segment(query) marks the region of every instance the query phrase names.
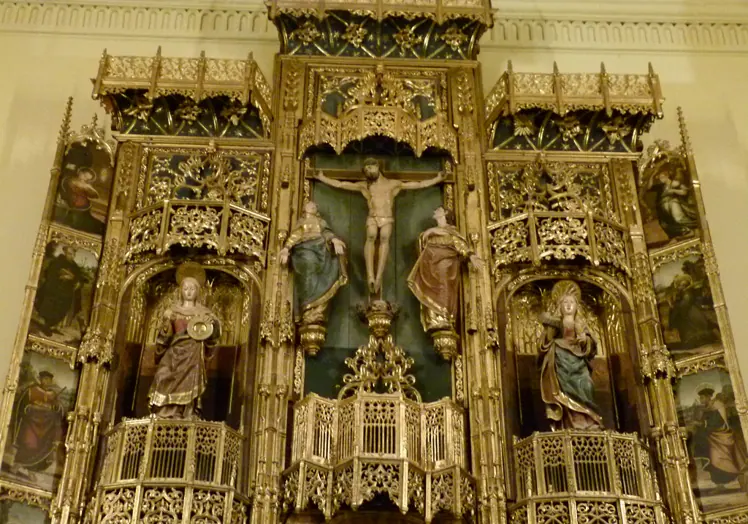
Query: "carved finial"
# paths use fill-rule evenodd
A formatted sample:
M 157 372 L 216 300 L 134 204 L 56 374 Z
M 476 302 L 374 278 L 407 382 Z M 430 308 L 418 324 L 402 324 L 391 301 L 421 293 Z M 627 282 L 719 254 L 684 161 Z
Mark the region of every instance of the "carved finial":
M 102 59 L 104 59 L 108 56 L 107 53 L 107 48 L 104 48 L 102 55 Z
M 652 62 L 650 62 L 649 61 L 648 66 L 649 75 L 654 76 L 655 74 L 655 73 Z
M 58 139 L 60 142 L 64 142 L 70 131 L 71 120 L 72 118 L 73 96 L 70 96 L 67 101 L 65 111 L 64 110 L 63 120 Z
M 97 127 L 98 121 L 98 114 L 96 113 L 94 113 L 92 117 L 91 123 L 92 129 L 95 129 Z
M 679 125 L 682 143 L 685 152 L 690 156 L 693 152 L 692 147 L 685 120 L 683 109 L 679 106 L 677 109 Z
M 553 64 L 553 71 L 554 75 L 558 75 L 559 73 L 559 69 L 556 61 L 554 61 Z
M 250 51 L 248 55 L 248 60 L 252 60 L 254 59 L 253 56 L 253 51 Z
M 507 72 L 511 74 L 513 73 L 513 65 L 511 60 L 509 60 L 507 64 Z
M 204 50 L 202 50 L 200 54 L 200 58 L 205 60 L 206 54 Z M 251 57 L 251 52 L 250 55 Z
M 600 70 L 602 75 L 606 75 L 607 73 L 606 67 L 604 63 L 605 62 L 601 62 L 601 68 Z
M 162 53 L 162 47 L 160 46 L 158 46 L 156 55 L 157 57 L 161 57 Z

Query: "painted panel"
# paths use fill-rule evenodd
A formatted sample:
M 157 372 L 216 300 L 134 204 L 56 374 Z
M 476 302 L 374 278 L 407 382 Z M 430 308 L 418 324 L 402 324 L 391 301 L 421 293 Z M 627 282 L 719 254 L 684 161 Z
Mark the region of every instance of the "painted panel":
M 653 276 L 663 334 L 667 348 L 677 356 L 707 352 L 721 349 L 721 337 L 712 295 L 704 264 L 703 257 L 699 254 L 687 254 L 662 264 L 654 271 Z
M 64 345 L 75 346 L 79 344 L 88 325 L 92 304 L 94 286 L 98 263 L 97 254 L 93 251 L 62 240 L 57 240 L 48 243 L 42 264 L 38 286 L 33 308 L 29 333 Z
M 748 503 L 748 477 L 745 470 L 748 460 L 743 432 L 735 404 L 735 397 L 729 375 L 725 370 L 716 368 L 705 370 L 683 377 L 676 387 L 677 404 L 680 421 L 688 430 L 689 439 L 690 471 L 696 497 L 703 511 L 712 511 L 732 508 Z
M 649 248 L 660 248 L 687 239 L 698 236 L 699 228 L 699 217 L 690 177 L 686 169 L 677 162 L 656 164 L 644 173 L 640 188 L 640 202 L 646 242 Z
M 65 458 L 65 437 L 67 429 L 66 414 L 74 405 L 78 384 L 78 371 L 70 369 L 68 364 L 60 360 L 33 352 L 28 350 L 24 355 L 20 368 L 18 387 L 13 401 L 11 417 L 1 471 L 2 477 L 48 491 L 53 491 L 60 479 Z
M 98 143 L 94 141 L 76 142 L 69 146 L 62 164 L 62 170 L 55 200 L 53 219 L 55 223 L 83 232 L 102 236 L 105 228 L 111 189 L 114 173 L 108 152 L 100 148 Z
M 18 502 L 10 501 L 0 501 L 0 524 L 47 524 L 51 522 L 46 512 L 42 509 Z

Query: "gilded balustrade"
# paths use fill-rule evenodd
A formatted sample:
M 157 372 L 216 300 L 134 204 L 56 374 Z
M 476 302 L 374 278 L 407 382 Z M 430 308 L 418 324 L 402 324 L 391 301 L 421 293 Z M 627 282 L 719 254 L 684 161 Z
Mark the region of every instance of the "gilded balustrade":
M 333 401 L 311 393 L 296 405 L 294 411 L 294 436 L 291 465 L 284 473 L 284 505 L 286 510 L 302 511 L 312 503 L 329 519 L 343 507 L 357 509 L 381 492 L 404 514 L 413 508 L 428 522 L 442 510 L 457 516 L 473 515 L 475 508 L 475 490 L 473 478 L 466 471 L 464 412 L 457 404 L 446 398 L 432 403 L 420 403 L 404 397 L 401 393 L 385 394 L 359 392 L 348 398 Z
M 223 423 L 196 421 L 166 420 L 149 418 L 123 421 L 105 436 L 106 442 L 102 466 L 95 492 L 87 510 L 86 521 L 91 523 L 124 522 L 173 522 L 194 521 L 238 524 L 246 522 L 249 502 L 246 483 L 240 471 L 242 460 L 241 453 L 243 437 Z
M 649 451 L 635 434 L 624 434 L 608 431 L 581 432 L 568 430 L 549 433 L 536 433 L 524 439 L 514 439 L 514 471 L 517 499 L 509 509 L 511 522 L 594 522 L 598 524 L 611 524 L 623 522 L 642 524 L 663 524 L 667 522 L 654 475 Z
M 498 270 L 501 266 L 517 263 L 530 262 L 536 266 L 550 259 L 569 260 L 578 256 L 587 259 L 595 265 L 609 264 L 625 272 L 630 273 L 627 261 L 626 248 L 626 231 L 623 226 L 613 221 L 589 212 L 571 212 L 537 211 L 530 209 L 507 220 L 489 226 L 494 254 L 494 269 Z

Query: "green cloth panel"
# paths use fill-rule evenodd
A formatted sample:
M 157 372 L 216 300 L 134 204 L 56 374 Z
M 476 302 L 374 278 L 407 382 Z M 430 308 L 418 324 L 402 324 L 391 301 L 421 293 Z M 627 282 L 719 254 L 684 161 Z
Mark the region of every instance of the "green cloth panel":
M 330 305 L 327 340 L 317 356 L 306 358 L 305 393 L 314 392 L 326 397 L 336 397 L 342 383 L 343 375 L 351 372 L 344 362 L 345 358 L 353 356 L 357 348 L 368 342 L 368 327 L 357 317 L 356 306 L 368 300 L 363 250 L 365 241 L 365 224 L 368 213 L 366 201 L 359 193 L 339 190 L 315 181 L 313 195 L 321 214 L 335 234 L 346 242 L 348 253 L 349 284 L 340 290 Z M 416 379 L 416 386 L 425 401 L 433 401 L 451 395 L 451 365 L 436 353 L 430 338 L 423 330 L 420 321 L 420 304 L 407 286 L 407 278 L 418 256 L 418 238 L 421 232 L 434 224 L 432 213 L 442 202 L 440 187 L 433 187 L 416 191 L 403 191 L 395 200 L 395 226 L 390 245 L 391 249 L 383 281 L 384 299 L 399 304 L 400 312 L 394 323 L 394 339 L 415 362 L 411 370 Z

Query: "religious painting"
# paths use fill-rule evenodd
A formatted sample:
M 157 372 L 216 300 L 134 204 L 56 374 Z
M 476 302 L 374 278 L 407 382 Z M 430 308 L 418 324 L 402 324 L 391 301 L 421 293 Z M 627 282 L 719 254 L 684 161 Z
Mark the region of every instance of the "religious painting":
M 683 251 L 684 256 L 674 256 L 667 261 L 656 266 L 653 276 L 661 324 L 666 345 L 671 352 L 683 355 L 716 350 L 721 348 L 721 337 L 710 286 L 701 254 L 693 250 Z
M 75 142 L 68 147 L 62 165 L 55 201 L 53 221 L 57 223 L 82 232 L 103 236 L 105 227 L 111 189 L 114 173 L 109 152 L 100 146 L 99 141 L 91 140 L 84 142 Z
M 65 459 L 65 439 L 67 428 L 66 414 L 73 408 L 78 384 L 78 371 L 72 370 L 66 362 L 31 351 L 26 351 L 20 366 L 18 385 L 12 406 L 12 411 L 2 463 L 2 477 L 47 491 L 53 491 L 60 479 Z
M 46 511 L 40 508 L 31 506 L 20 502 L 6 500 L 0 502 L 0 524 L 47 524 L 51 522 Z
M 728 372 L 720 368 L 712 368 L 684 376 L 676 386 L 677 405 L 681 424 L 687 429 L 689 452 L 691 458 L 690 472 L 695 494 L 703 511 L 712 511 L 726 509 L 748 504 L 748 456 L 742 428 L 735 404 L 735 396 Z
M 661 247 L 697 236 L 700 226 L 700 220 L 690 177 L 687 170 L 678 157 L 651 163 L 642 175 L 639 193 L 646 242 L 649 248 Z
M 60 238 L 48 243 L 42 265 L 30 325 L 29 333 L 62 344 L 75 347 L 79 344 L 88 325 L 92 306 L 93 291 L 98 264 L 97 254 L 93 250 L 94 243 L 90 243 L 91 249 Z

